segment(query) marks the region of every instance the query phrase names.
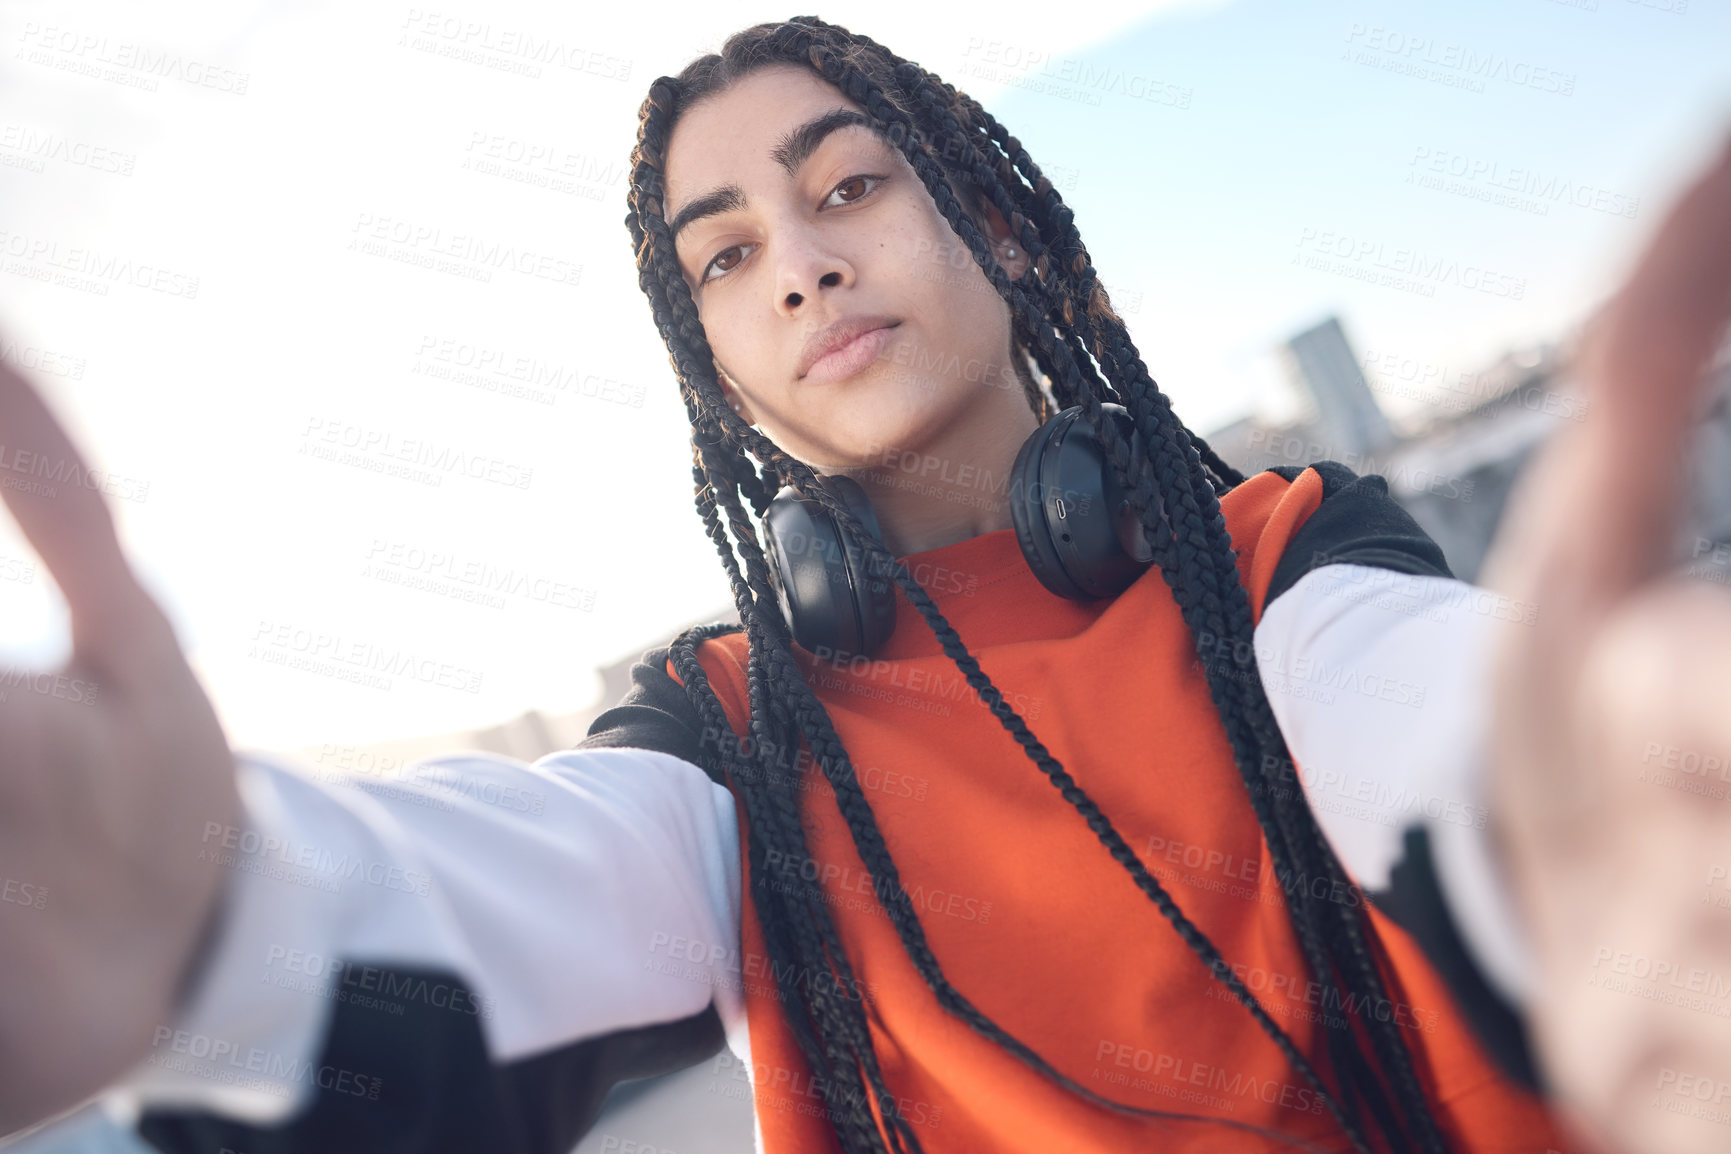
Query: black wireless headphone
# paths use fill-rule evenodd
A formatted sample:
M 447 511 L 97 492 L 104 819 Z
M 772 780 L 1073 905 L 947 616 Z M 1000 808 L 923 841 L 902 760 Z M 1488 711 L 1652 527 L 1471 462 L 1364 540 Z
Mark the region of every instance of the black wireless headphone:
M 1143 573 L 1154 558 L 1139 521 L 1105 459 L 1101 443 L 1078 406 L 1049 418 L 1020 448 L 1011 472 L 1008 496 L 1017 539 L 1026 562 L 1045 588 L 1058 596 L 1084 601 L 1117 596 Z M 875 564 L 817 502 L 799 497 L 789 485 L 774 497 L 764 518 L 769 574 L 793 637 L 804 649 L 829 655 L 870 655 L 888 639 L 896 625 L 893 569 Z M 881 527 L 861 485 L 840 475 L 821 478 L 881 544 Z M 1137 451 L 1141 444 L 1128 411 L 1108 402 L 1101 407 Z

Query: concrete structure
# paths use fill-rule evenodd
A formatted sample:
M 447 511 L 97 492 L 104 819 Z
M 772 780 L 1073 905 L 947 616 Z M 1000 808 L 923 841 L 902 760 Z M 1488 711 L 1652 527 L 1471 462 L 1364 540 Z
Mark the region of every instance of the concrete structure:
M 1387 419 L 1377 403 L 1337 317 L 1330 317 L 1320 324 L 1289 339 L 1285 348 L 1287 361 L 1294 378 L 1309 395 L 1316 407 L 1316 425 L 1327 442 L 1338 447 L 1338 451 L 1360 454 L 1374 454 L 1395 438 Z
M 1313 394 L 1315 410 L 1307 419 L 1278 424 L 1248 417 L 1204 435 L 1223 458 L 1248 473 L 1279 465 L 1305 465 L 1317 460 L 1337 460 L 1358 473 L 1383 475 L 1391 493 L 1441 546 L 1455 575 L 1470 581 L 1477 577 L 1517 476 L 1544 440 L 1586 416 L 1586 405 L 1571 367 L 1577 355 L 1572 341 L 1517 350 L 1486 367 L 1468 372 L 1422 371 L 1411 380 L 1378 377 L 1373 366 L 1366 391 L 1418 401 L 1423 408 L 1409 430 L 1366 452 L 1355 439 L 1342 439 L 1322 416 L 1324 401 Z M 1693 506 L 1677 542 L 1680 564 L 1711 553 L 1711 543 L 1731 539 L 1731 359 L 1721 359 L 1698 429 L 1692 470 Z

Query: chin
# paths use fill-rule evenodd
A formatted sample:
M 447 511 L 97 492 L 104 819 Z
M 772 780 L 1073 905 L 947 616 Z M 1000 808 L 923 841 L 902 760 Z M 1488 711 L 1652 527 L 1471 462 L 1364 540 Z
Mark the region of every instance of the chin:
M 965 382 L 915 378 L 888 365 L 879 365 L 849 380 L 825 386 L 833 392 L 821 410 L 810 412 L 803 424 L 810 434 L 789 430 L 784 438 L 766 424 L 762 430 L 777 444 L 822 473 L 883 467 L 886 457 L 922 451 L 933 439 L 971 411 L 981 412 L 977 385 L 971 389 Z

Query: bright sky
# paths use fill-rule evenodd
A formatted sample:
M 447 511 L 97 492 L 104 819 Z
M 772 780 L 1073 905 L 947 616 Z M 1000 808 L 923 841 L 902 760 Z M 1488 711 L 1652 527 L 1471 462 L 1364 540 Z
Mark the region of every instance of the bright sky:
M 729 600 L 724 578 L 692 508 L 684 415 L 629 254 L 622 179 L 646 85 L 740 27 L 787 13 L 705 5 L 283 3 L 198 5 L 11 4 L 0 12 L 0 352 L 26 362 L 106 478 L 131 556 L 168 607 L 236 745 L 278 747 L 411 736 L 586 705 L 599 691 L 593 668 L 645 648 Z M 969 7 L 873 1 L 826 6 L 820 13 L 916 59 L 985 102 L 1054 177 L 1154 373 L 1191 425 L 1204 430 L 1282 398 L 1274 349 L 1331 311 L 1388 372 L 1471 369 L 1514 345 L 1559 335 L 1604 297 L 1670 191 L 1731 126 L 1731 15 L 1700 0 L 1239 0 L 1229 3 L 995 6 L 989 27 Z M 41 665 L 65 656 L 65 615 L 33 555 L 8 525 L 0 537 L 0 658 Z M 537 276 L 460 260 L 454 272 L 421 267 L 435 233 L 441 245 L 508 245 L 541 258 Z M 333 653 L 412 659 L 413 669 L 369 684 L 287 663 Z M 381 472 L 421 448 L 462 453 L 483 476 Z M 525 363 L 569 386 L 524 397 L 489 366 Z M 552 42 L 574 67 L 516 71 L 526 37 Z M 504 580 L 479 603 L 414 586 L 440 576 L 457 589 Z M 327 458 L 344 445 L 368 444 L 363 464 Z M 368 240 L 372 231 L 429 238 L 420 245 Z

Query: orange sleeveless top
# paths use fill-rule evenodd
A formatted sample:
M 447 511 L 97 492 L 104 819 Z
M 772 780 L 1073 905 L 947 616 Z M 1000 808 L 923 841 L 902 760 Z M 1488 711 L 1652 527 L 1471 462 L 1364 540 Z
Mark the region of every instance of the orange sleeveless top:
M 1330 1150 L 1351 1149 L 1322 1102 L 1243 1007 L 1216 979 L 984 706 L 898 589 L 898 627 L 883 653 L 840 667 L 795 649 L 846 747 L 937 960 L 953 985 L 1000 1026 L 1071 1078 L 1118 1103 L 1246 1123 Z M 1367 1011 L 1310 982 L 1282 894 L 1185 625 L 1157 567 L 1112 601 L 1082 604 L 1049 594 L 1028 568 L 1009 529 L 903 559 L 995 684 L 1318 1069 L 1325 1069 L 1323 1016 Z M 887 1084 L 926 1151 L 1115 1154 L 1124 1150 L 1253 1151 L 1294 1148 L 1218 1124 L 1125 1117 L 1062 1089 L 944 1010 L 912 963 L 880 904 L 821 771 L 810 770 L 801 798 L 814 860 L 775 864 L 819 877 L 853 968 Z M 1539 1100 L 1501 1077 L 1456 1012 L 1446 987 L 1407 935 L 1373 907 L 1370 914 L 1395 967 L 1391 1012 L 1403 1028 L 1434 1111 L 1456 1150 L 1544 1154 L 1562 1142 Z M 767 1154 L 833 1151 L 823 1095 L 784 1019 L 751 893 L 741 804 L 742 873 L 746 878 L 741 944 L 757 1116 Z M 1265 471 L 1221 499 L 1255 617 L 1287 543 L 1322 500 L 1322 479 L 1310 469 L 1291 482 Z M 746 639 L 735 633 L 705 644 L 698 655 L 738 735 L 747 733 Z

